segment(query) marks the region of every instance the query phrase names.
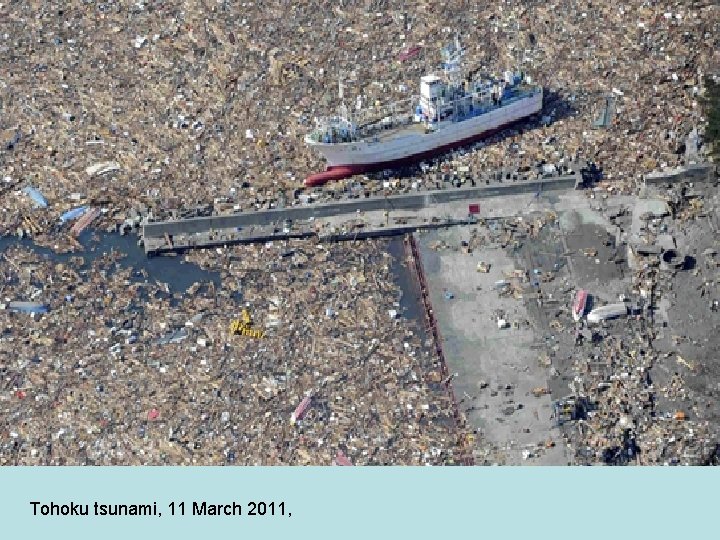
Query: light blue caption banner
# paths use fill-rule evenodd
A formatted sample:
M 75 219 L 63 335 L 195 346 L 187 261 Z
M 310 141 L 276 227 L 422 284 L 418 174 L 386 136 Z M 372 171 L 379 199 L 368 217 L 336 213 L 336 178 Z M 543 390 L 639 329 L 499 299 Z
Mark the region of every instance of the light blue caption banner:
M 286 468 L 196 467 L 75 468 L 7 467 L 0 469 L 0 517 L 2 538 L 95 539 L 201 539 L 220 535 L 226 539 L 399 539 L 489 538 L 598 538 L 689 538 L 716 534 L 713 489 L 720 479 L 717 468 L 398 468 L 324 467 Z M 151 513 L 144 516 L 107 516 L 117 509 L 129 513 Z

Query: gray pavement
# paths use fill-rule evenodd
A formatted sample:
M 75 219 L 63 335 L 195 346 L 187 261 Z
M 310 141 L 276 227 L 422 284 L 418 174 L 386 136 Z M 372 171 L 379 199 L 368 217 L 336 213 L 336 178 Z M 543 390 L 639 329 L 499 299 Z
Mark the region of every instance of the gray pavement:
M 500 298 L 492 288 L 494 282 L 503 278 L 503 271 L 511 271 L 516 265 L 501 248 L 486 248 L 470 255 L 450 250 L 437 252 L 428 247 L 440 239 L 451 245 L 459 245 L 461 240 L 469 238 L 470 230 L 464 226 L 451 229 L 424 234 L 419 237 L 419 244 L 431 293 L 433 308 L 439 320 L 449 371 L 457 374 L 453 381 L 457 399 L 471 426 L 478 432 L 479 448 L 486 448 L 488 453 L 476 455 L 476 462 L 482 463 L 483 459 L 510 464 L 566 464 L 568 460 L 557 429 L 553 427 L 551 400 L 549 394 L 536 397 L 531 393 L 535 388 L 548 386 L 547 369 L 540 367 L 536 348 L 537 334 L 528 323 L 528 314 L 523 303 L 511 298 Z M 498 310 L 504 311 L 511 328 L 499 329 L 494 313 Z M 479 261 L 492 265 L 489 273 L 479 273 L 476 269 Z M 454 298 L 447 300 L 445 292 L 451 292 Z M 555 443 L 554 447 L 546 448 L 548 441 Z M 519 328 L 511 327 L 514 322 L 519 323 Z
M 557 224 L 545 226 L 537 238 L 527 239 L 515 250 L 488 243 L 466 254 L 460 247 L 462 242 L 469 242 L 476 225 L 419 233 L 417 237 L 435 311 L 444 340 L 444 349 L 450 372 L 456 374 L 453 383 L 460 408 L 476 433 L 476 463 L 564 465 L 572 461 L 572 456 L 553 417 L 552 401 L 570 394 L 572 341 L 571 329 L 554 330 L 549 326 L 555 311 L 568 308 L 576 287 L 585 287 L 604 300 L 611 300 L 624 289 L 622 265 L 615 263 L 614 226 L 593 209 L 603 207 L 605 202 L 601 195 L 591 197 L 588 192 L 571 191 L 558 194 L 524 195 L 494 199 L 492 204 L 483 204 L 479 219 L 514 216 L 528 221 L 553 211 L 558 217 Z M 510 296 L 501 297 L 492 285 L 514 270 L 552 272 L 555 276 L 553 283 L 543 285 L 544 301 L 541 307 L 534 293 L 526 291 L 520 299 Z M 598 247 L 598 256 L 590 257 L 580 254 L 580 248 Z M 614 197 L 611 205 L 618 208 L 631 202 L 630 198 Z M 503 313 L 510 327 L 498 328 L 497 313 Z M 488 274 L 476 271 L 479 262 L 491 266 Z M 540 360 L 549 350 L 552 358 L 552 366 Z M 448 247 L 434 250 L 441 243 Z M 546 388 L 551 394 L 537 392 Z

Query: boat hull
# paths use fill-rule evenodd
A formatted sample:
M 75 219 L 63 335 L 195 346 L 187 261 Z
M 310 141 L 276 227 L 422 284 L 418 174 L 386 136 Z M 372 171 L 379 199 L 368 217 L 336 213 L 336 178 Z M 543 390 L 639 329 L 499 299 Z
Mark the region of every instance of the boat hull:
M 329 166 L 326 171 L 313 174 L 305 179 L 305 186 L 315 186 L 356 175 L 401 167 L 445 153 L 456 148 L 472 144 L 490 136 L 540 111 L 542 107 L 542 92 L 486 114 L 466 121 L 451 124 L 432 133 L 414 133 L 388 140 L 370 141 L 362 141 L 357 143 L 325 144 L 320 143 L 312 145 L 327 158 Z

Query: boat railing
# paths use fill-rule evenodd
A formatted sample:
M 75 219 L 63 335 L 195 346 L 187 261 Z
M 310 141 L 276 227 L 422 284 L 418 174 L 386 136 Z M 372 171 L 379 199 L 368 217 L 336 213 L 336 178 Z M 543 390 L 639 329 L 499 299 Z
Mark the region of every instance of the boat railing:
M 358 128 L 357 133 L 359 138 L 363 138 L 370 137 L 378 133 L 407 126 L 416 123 L 413 115 L 405 115 L 401 116 L 390 117 L 390 121 L 386 121 L 387 117 L 384 118 L 370 124 Z
M 418 122 L 414 115 L 415 111 L 403 114 L 395 114 L 396 109 L 409 104 L 413 105 L 418 102 L 418 95 L 411 98 L 380 107 L 368 110 L 354 117 L 355 124 L 348 119 L 336 117 L 329 119 L 324 119 L 318 123 L 318 127 L 307 136 L 308 140 L 317 143 L 326 143 L 331 144 L 355 142 L 361 140 L 375 137 L 384 131 L 401 128 Z M 486 114 L 525 98 L 533 96 L 541 91 L 538 87 L 513 87 L 503 98 L 496 102 L 489 99 L 486 93 L 478 92 L 470 93 L 440 105 L 444 107 L 453 107 L 456 112 L 451 117 L 452 121 L 458 122 Z M 465 110 L 458 111 L 458 106 Z M 350 127 L 357 124 L 354 130 Z
M 513 90 L 511 94 L 504 97 L 496 103 L 491 100 L 484 100 L 479 103 L 470 101 L 467 97 L 456 100 L 456 103 L 467 104 L 472 104 L 472 109 L 466 112 L 462 112 L 456 115 L 456 121 L 461 121 L 483 115 L 504 107 L 519 100 L 535 95 L 540 90 L 533 88 L 531 89 Z

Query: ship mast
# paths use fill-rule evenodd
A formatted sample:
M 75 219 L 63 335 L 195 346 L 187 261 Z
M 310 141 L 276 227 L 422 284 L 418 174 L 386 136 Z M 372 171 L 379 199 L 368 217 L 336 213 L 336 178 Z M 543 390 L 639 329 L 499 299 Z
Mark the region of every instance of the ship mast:
M 442 49 L 443 65 L 445 76 L 451 93 L 450 97 L 453 101 L 453 118 L 457 119 L 457 97 L 455 94 L 460 88 L 462 84 L 462 80 L 463 76 L 461 68 L 461 63 L 464 52 L 460 43 L 459 34 L 456 33 L 454 43 L 449 45 Z
M 464 52 L 460 44 L 459 35 L 456 34 L 454 43 L 442 49 L 442 54 L 444 62 L 444 70 L 446 78 L 451 85 L 457 85 L 461 82 L 462 76 L 460 64 Z
M 352 120 L 350 110 L 346 105 L 344 98 L 345 90 L 345 85 L 343 81 L 343 73 L 341 70 L 338 76 L 338 96 L 340 101 L 339 112 L 340 116 L 352 123 Z
M 520 20 L 518 18 L 517 23 L 517 28 L 516 45 L 517 49 L 516 64 L 515 69 L 520 72 L 525 72 L 522 66 L 525 62 L 524 48 L 521 42 Z

